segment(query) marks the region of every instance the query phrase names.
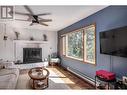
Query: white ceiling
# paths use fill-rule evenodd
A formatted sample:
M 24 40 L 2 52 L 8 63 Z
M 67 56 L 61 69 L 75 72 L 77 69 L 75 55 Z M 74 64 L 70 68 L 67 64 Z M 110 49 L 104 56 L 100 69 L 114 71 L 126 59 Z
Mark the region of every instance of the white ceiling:
M 39 17 L 51 19 L 54 21 L 50 22 L 46 22 L 49 26 L 36 25 L 30 26 L 29 27 L 30 22 L 22 21 L 13 21 L 14 28 L 15 27 L 19 27 L 28 28 L 41 29 L 45 31 L 57 31 L 62 29 L 82 19 L 87 17 L 92 14 L 108 6 L 84 6 L 86 5 L 82 6 L 43 6 L 45 5 L 41 6 L 37 5 L 38 6 L 29 6 L 34 13 L 34 14 L 45 13 L 51 13 L 51 15 L 41 16 Z M 26 9 L 22 6 L 15 6 L 15 11 L 18 12 L 24 13 L 28 13 Z M 15 15 L 15 18 L 18 19 L 26 19 L 29 17 L 25 16 Z

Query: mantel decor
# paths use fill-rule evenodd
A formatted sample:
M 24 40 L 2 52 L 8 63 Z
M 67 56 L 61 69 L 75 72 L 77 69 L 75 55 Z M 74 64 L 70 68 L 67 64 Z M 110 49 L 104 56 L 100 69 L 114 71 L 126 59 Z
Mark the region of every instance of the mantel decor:
M 19 37 L 20 33 L 15 31 L 16 32 L 14 32 L 16 36 L 16 40 L 19 40 Z
M 8 37 L 5 35 L 4 34 L 3 40 L 5 40 L 6 41 Z
M 47 41 L 42 41 L 30 40 L 15 40 L 12 42 L 17 43 L 32 43 L 36 44 L 34 43 L 39 44 L 45 44 L 49 42 Z
M 32 37 L 30 37 L 30 40 L 33 41 L 35 39 Z
M 47 41 L 47 35 L 45 34 L 43 34 L 43 41 Z
M 4 24 L 4 35 L 3 40 L 6 41 L 8 37 L 6 34 L 6 24 Z
M 3 39 L 5 42 L 5 46 L 6 48 L 6 43 L 8 36 L 6 34 L 6 24 L 4 24 L 4 34 Z

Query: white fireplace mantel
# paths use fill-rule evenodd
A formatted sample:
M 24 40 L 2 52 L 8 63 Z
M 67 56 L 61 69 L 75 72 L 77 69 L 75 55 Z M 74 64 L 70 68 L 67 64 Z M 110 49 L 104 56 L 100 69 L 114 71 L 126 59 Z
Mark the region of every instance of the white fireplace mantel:
M 14 57 L 15 61 L 20 60 L 23 62 L 23 48 L 42 48 L 42 59 L 44 59 L 48 57 L 48 51 L 47 53 L 48 49 L 48 41 L 40 41 L 32 40 L 34 41 L 26 40 L 15 40 L 13 41 L 14 45 Z
M 45 44 L 49 42 L 47 41 L 40 41 L 32 40 L 34 41 L 26 40 L 15 40 L 12 42 L 17 43 L 29 43 L 33 44 L 31 43 L 36 44 Z

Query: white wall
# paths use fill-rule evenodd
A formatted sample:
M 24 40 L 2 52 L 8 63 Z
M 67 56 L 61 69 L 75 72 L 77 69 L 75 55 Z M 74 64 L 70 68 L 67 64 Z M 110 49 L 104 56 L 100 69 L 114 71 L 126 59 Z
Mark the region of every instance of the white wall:
M 3 40 L 3 37 L 5 33 L 5 27 L 3 23 L 0 23 L 0 59 L 2 59 L 6 61 L 6 60 L 13 61 L 15 60 L 14 51 L 14 43 L 13 43 L 16 38 L 14 31 L 16 31 L 20 33 L 19 39 L 22 40 L 29 40 L 31 36 L 32 37 L 36 40 L 43 41 L 43 34 L 46 34 L 47 36 L 48 42 L 47 44 L 43 44 L 40 46 L 44 49 L 42 51 L 43 55 L 42 53 L 43 58 L 49 57 L 48 56 L 49 54 L 53 52 L 57 52 L 57 33 L 52 31 L 53 32 L 49 31 L 51 32 L 47 31 L 44 31 L 40 29 L 23 28 L 21 28 L 17 27 L 19 28 L 17 28 L 9 24 L 7 24 L 6 29 L 6 33 L 8 37 L 8 40 L 6 41 Z M 21 59 L 22 61 L 22 57 L 20 56 L 18 56 L 23 54 L 24 53 L 19 50 L 21 48 L 15 48 L 19 51 L 17 56 L 19 60 Z M 20 42 L 20 46 L 18 47 L 22 46 Z M 43 48 L 44 47 L 46 48 Z

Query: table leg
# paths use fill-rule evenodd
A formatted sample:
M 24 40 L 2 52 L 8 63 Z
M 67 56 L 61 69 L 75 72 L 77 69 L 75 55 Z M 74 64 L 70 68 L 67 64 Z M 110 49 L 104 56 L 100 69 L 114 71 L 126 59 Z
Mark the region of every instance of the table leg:
M 48 77 L 47 80 L 47 88 L 49 84 L 48 83 Z
M 109 81 L 108 83 L 108 90 L 109 88 Z
M 33 78 L 33 87 L 35 90 L 35 80 Z

